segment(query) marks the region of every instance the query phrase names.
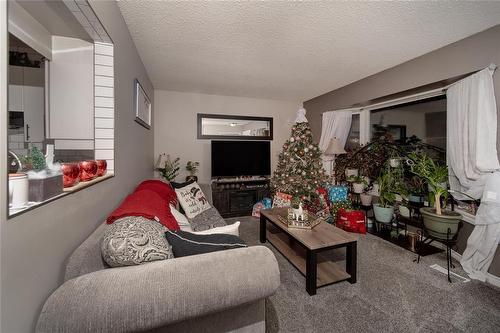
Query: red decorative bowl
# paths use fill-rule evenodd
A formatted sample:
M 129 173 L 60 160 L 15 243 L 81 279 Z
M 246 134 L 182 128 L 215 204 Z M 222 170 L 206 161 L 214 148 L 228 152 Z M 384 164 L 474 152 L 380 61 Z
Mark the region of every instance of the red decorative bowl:
M 97 174 L 98 177 L 104 176 L 106 174 L 107 170 L 107 161 L 105 160 L 96 160 L 98 169 Z
M 70 187 L 76 185 L 79 181 L 79 175 L 80 171 L 79 164 L 77 163 L 63 163 L 61 164 L 61 168 L 63 175 L 63 185 L 66 189 L 66 187 Z
M 80 180 L 81 181 L 86 182 L 84 181 L 89 181 L 97 177 L 97 170 L 98 172 L 97 162 L 94 160 L 86 160 L 88 161 L 83 161 L 79 162 L 80 172 L 79 176 Z

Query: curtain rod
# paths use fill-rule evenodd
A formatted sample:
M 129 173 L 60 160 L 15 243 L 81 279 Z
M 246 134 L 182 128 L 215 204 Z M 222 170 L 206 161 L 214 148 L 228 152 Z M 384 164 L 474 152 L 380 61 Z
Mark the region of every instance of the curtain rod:
M 364 110 L 380 104 L 385 104 L 393 102 L 398 100 L 402 100 L 410 98 L 414 96 L 432 94 L 438 92 L 446 93 L 447 89 L 457 83 L 463 80 L 464 78 L 459 80 L 448 85 L 444 87 L 430 90 L 420 93 L 412 95 L 408 95 L 403 97 L 378 103 L 371 104 L 363 106 L 357 107 L 353 107 L 345 108 L 337 110 L 329 110 L 321 113 L 321 115 L 327 112 L 338 111 L 360 110 Z M 490 65 L 480 70 L 473 72 L 469 75 L 467 77 L 487 68 L 493 72 L 499 67 L 495 63 L 491 63 Z

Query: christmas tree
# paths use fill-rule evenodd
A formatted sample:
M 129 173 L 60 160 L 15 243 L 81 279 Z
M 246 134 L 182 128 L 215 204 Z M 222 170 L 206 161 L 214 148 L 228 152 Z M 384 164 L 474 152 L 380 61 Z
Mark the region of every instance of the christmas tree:
M 300 109 L 297 114 L 297 118 L 291 130 L 291 137 L 283 144 L 283 150 L 279 155 L 279 162 L 271 180 L 271 187 L 274 193 L 279 192 L 286 193 L 304 200 L 311 200 L 318 195 L 316 191 L 319 187 L 324 186 L 327 178 L 322 165 L 321 152 L 317 145 L 313 141 L 312 132 L 305 116 L 305 109 Z

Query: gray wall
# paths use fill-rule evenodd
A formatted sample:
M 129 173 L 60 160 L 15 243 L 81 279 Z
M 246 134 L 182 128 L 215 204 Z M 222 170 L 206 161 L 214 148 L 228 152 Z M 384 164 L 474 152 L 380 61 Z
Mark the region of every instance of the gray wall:
M 321 112 L 343 108 L 358 103 L 370 100 L 460 75 L 486 67 L 491 63 L 495 63 L 500 67 L 500 24 L 494 27 L 399 65 L 304 102 L 313 132 L 318 142 L 321 131 Z M 500 105 L 500 68 L 494 76 L 497 105 Z
M 275 169 L 278 159 L 278 155 L 285 141 L 289 138 L 292 125 L 295 119 L 297 110 L 301 107 L 300 101 L 286 101 L 228 96 L 155 90 L 156 103 L 155 108 L 155 156 L 161 153 L 170 154 L 172 158 L 180 157 L 180 171 L 176 181 L 183 181 L 186 174 L 185 166 L 188 160 L 200 162 L 199 173 L 199 183 L 209 183 L 211 176 L 210 140 L 197 140 L 197 113 L 256 116 L 273 117 L 273 141 L 271 141 L 271 160 L 272 170 Z
M 412 60 L 325 94 L 304 102 L 315 137 L 318 141 L 321 133 L 321 113 L 325 111 L 334 110 L 406 90 L 471 72 L 487 67 L 491 62 L 500 66 L 500 24 L 494 27 L 434 51 Z M 472 230 L 472 225 L 465 223 L 459 238 L 458 251 L 462 253 L 466 245 L 466 241 Z M 498 250 L 489 271 L 496 276 L 500 276 L 500 250 Z M 500 69 L 497 69 L 494 79 L 497 108 L 500 103 Z M 497 147 L 500 147 L 500 130 L 497 134 Z M 497 120 L 500 122 L 500 115 Z
M 139 181 L 153 176 L 153 130 L 147 130 L 134 122 L 133 101 L 133 83 L 135 78 L 139 79 L 152 101 L 154 96 L 154 90 L 136 50 L 120 12 L 114 1 L 90 1 L 93 8 L 114 42 L 115 78 L 115 177 L 76 193 L 72 194 L 10 220 L 6 220 L 6 177 L 0 177 L 1 199 L 1 277 L 1 332 L 13 332 L 20 333 L 32 331 L 41 308 L 45 300 L 62 282 L 64 262 L 72 252 L 107 216 L 132 189 Z M 5 99 L 1 99 L 0 117 L 4 126 L 7 117 Z M 6 96 L 4 69 L 6 69 L 6 57 L 2 57 L 2 95 Z M 6 138 L 4 127 L 0 130 L 1 138 L 1 154 L 5 157 Z M 6 32 L 0 28 L 1 52 L 6 41 Z M 4 14 L 5 2 L 0 2 L 0 14 Z M 2 165 L 2 171 L 5 166 L 5 161 Z

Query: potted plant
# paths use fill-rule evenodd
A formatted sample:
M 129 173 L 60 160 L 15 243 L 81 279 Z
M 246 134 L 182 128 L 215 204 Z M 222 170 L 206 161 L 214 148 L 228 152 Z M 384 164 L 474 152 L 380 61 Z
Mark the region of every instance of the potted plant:
M 379 187 L 379 192 L 378 203 L 373 204 L 374 213 L 375 217 L 378 222 L 389 223 L 392 221 L 394 210 L 395 195 L 393 191 L 394 179 L 390 171 L 384 171 L 381 175 L 377 180 Z
M 441 165 L 437 163 L 425 153 L 421 152 L 415 152 L 408 155 L 411 160 L 410 167 L 411 172 L 425 180 L 428 184 L 430 193 L 433 195 L 434 207 L 424 207 L 419 210 L 423 216 L 424 225 L 430 236 L 442 239 L 453 238 L 458 230 L 458 225 L 462 217 L 459 213 L 445 209 L 441 205 L 441 199 L 448 196 L 447 184 L 448 176 L 448 169 L 446 165 Z
M 366 186 L 363 191 L 364 192 L 360 194 L 360 198 L 362 206 L 371 206 L 372 202 L 372 198 L 373 198 L 372 194 L 370 194 L 371 189 L 372 191 L 372 186 Z
M 401 201 L 398 207 L 399 213 L 402 216 L 408 218 L 410 217 L 410 211 L 408 206 L 409 204 L 409 199 L 408 201 L 409 193 L 408 188 L 406 183 L 404 182 L 400 182 L 397 187 L 397 192 L 400 197 L 401 197 Z
M 197 182 L 198 178 L 196 175 L 196 174 L 198 171 L 199 162 L 188 161 L 185 168 L 189 173 L 188 177 L 187 175 L 186 178 L 186 182 L 193 180 Z
M 407 184 L 408 192 L 409 192 L 408 197 L 408 201 L 411 202 L 419 204 L 423 203 L 425 199 L 424 193 L 425 191 L 425 181 L 421 178 L 417 176 L 413 176 L 408 182 Z
M 160 172 L 162 177 L 169 182 L 173 181 L 177 177 L 179 170 L 179 162 L 180 158 L 178 157 L 173 160 L 170 159 L 170 155 L 162 154 L 161 154 L 158 159 L 156 166 L 156 170 Z
M 348 178 L 352 176 L 358 176 L 358 169 L 356 168 L 348 167 L 345 169 L 345 174 L 347 179 Z
M 360 175 L 356 175 L 355 177 L 354 175 L 349 177 L 348 176 L 348 181 L 351 182 L 352 182 L 353 188 L 354 193 L 355 193 L 359 194 L 363 192 L 364 189 L 368 184 L 364 177 Z

